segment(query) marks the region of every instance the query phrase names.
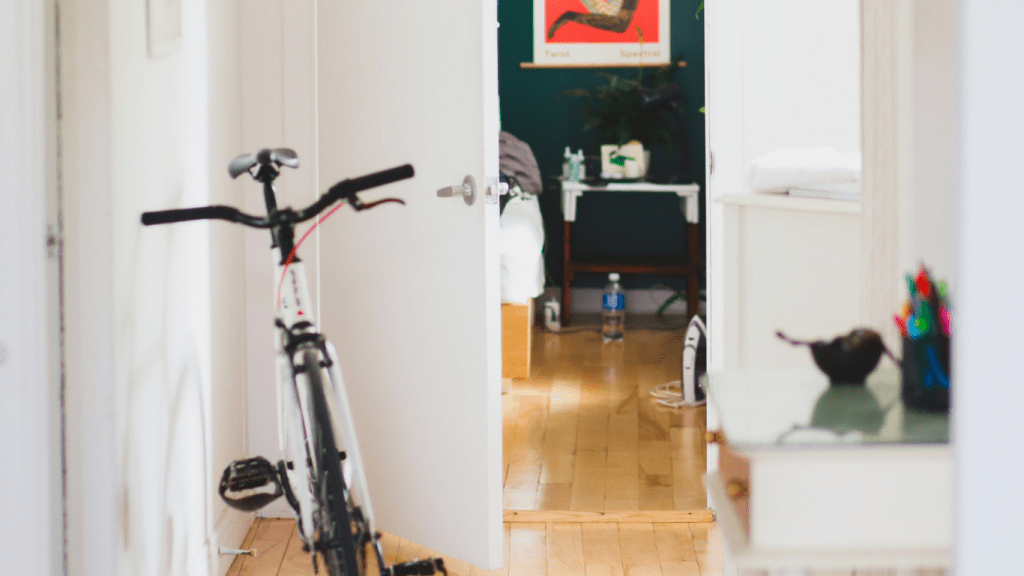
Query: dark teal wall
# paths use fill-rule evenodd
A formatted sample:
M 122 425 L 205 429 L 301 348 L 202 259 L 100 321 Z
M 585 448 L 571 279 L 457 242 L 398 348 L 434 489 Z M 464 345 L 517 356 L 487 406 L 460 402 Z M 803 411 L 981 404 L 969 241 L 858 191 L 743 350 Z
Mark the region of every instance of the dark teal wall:
M 529 143 L 533 150 L 545 179 L 545 190 L 540 201 L 547 235 L 546 262 L 550 285 L 562 281 L 562 215 L 557 183 L 548 177 L 560 174 L 565 145 L 575 150 L 582 148 L 587 155 L 598 154 L 601 142 L 594 132 L 583 133 L 578 99 L 562 96 L 565 91 L 577 88 L 591 88 L 598 85 L 602 71 L 635 78 L 637 69 L 521 69 L 520 62 L 532 62 L 533 6 L 529 0 L 505 0 L 499 3 L 499 82 L 502 128 Z M 574 251 L 578 253 L 627 254 L 682 254 L 684 249 L 684 220 L 676 197 L 668 195 L 648 195 L 603 194 L 586 196 L 579 202 L 573 240 Z M 690 170 L 704 189 L 704 118 L 699 111 L 704 98 L 704 43 L 703 20 L 694 17 L 699 0 L 671 0 L 672 55 L 686 61 L 687 66 L 676 71 L 675 81 L 684 95 L 683 110 L 688 133 Z M 682 289 L 683 282 L 655 277 L 625 277 L 626 288 L 647 287 L 661 282 Z M 605 278 L 595 275 L 578 277 L 575 286 L 604 286 Z M 674 159 L 664 152 L 656 150 L 652 165 L 664 164 Z

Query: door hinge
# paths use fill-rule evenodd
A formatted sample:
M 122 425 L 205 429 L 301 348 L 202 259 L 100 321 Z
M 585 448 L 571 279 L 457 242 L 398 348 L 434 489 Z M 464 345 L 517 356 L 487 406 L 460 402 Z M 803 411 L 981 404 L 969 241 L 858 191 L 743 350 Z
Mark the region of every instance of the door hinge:
M 499 196 L 508 193 L 509 189 L 508 183 L 500 182 L 498 177 L 488 176 L 486 179 L 485 195 L 487 203 L 491 204 L 495 204 L 499 203 Z
M 715 166 L 715 160 L 713 151 L 709 151 L 709 175 L 713 175 L 714 174 Z

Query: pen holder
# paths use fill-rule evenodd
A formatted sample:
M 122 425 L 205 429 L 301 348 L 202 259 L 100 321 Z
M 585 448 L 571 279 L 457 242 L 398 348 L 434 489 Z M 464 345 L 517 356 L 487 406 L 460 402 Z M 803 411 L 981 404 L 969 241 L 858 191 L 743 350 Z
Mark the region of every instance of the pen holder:
M 903 338 L 903 353 L 901 365 L 902 384 L 901 389 L 901 396 L 905 406 L 912 409 L 936 412 L 946 412 L 949 408 L 950 386 L 949 355 L 949 337 L 940 335 L 927 335 L 917 339 Z

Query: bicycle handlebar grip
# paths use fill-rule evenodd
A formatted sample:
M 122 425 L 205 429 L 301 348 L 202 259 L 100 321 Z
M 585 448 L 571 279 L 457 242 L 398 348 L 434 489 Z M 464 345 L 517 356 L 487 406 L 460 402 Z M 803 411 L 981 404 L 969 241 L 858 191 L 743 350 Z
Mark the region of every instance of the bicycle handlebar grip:
M 232 221 L 238 220 L 241 214 L 238 210 L 227 206 L 208 206 L 203 207 L 146 212 L 141 215 L 141 222 L 145 225 L 154 225 L 208 219 L 222 219 Z
M 412 164 L 406 164 L 401 166 L 346 180 L 331 187 L 329 194 L 335 197 L 344 197 L 362 191 L 413 177 L 415 173 Z

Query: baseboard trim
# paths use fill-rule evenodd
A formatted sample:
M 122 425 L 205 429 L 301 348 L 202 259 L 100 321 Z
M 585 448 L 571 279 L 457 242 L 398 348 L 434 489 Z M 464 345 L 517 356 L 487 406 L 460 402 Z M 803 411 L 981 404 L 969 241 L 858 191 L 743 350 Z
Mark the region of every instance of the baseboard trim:
M 677 292 L 660 288 L 650 289 L 625 289 L 626 305 L 627 313 L 640 314 L 654 314 L 665 301 Z M 571 288 L 572 308 L 572 313 L 600 313 L 602 309 L 602 303 L 603 288 Z M 545 288 L 544 292 L 535 299 L 535 311 L 543 319 L 544 303 L 553 298 L 561 302 L 561 286 L 550 286 Z M 673 316 L 687 316 L 685 300 L 677 300 L 665 310 L 665 314 Z M 698 313 L 706 315 L 706 302 L 702 297 L 698 304 Z
M 236 556 L 219 554 L 218 547 L 235 548 L 240 548 L 255 518 L 255 514 L 238 511 L 226 506 L 214 525 L 212 546 L 214 547 L 212 553 L 216 559 L 215 573 L 219 576 L 225 576 Z
M 709 523 L 714 522 L 714 513 L 710 510 L 621 511 L 596 512 L 555 510 L 504 510 L 504 522 L 511 523 L 666 523 Z

